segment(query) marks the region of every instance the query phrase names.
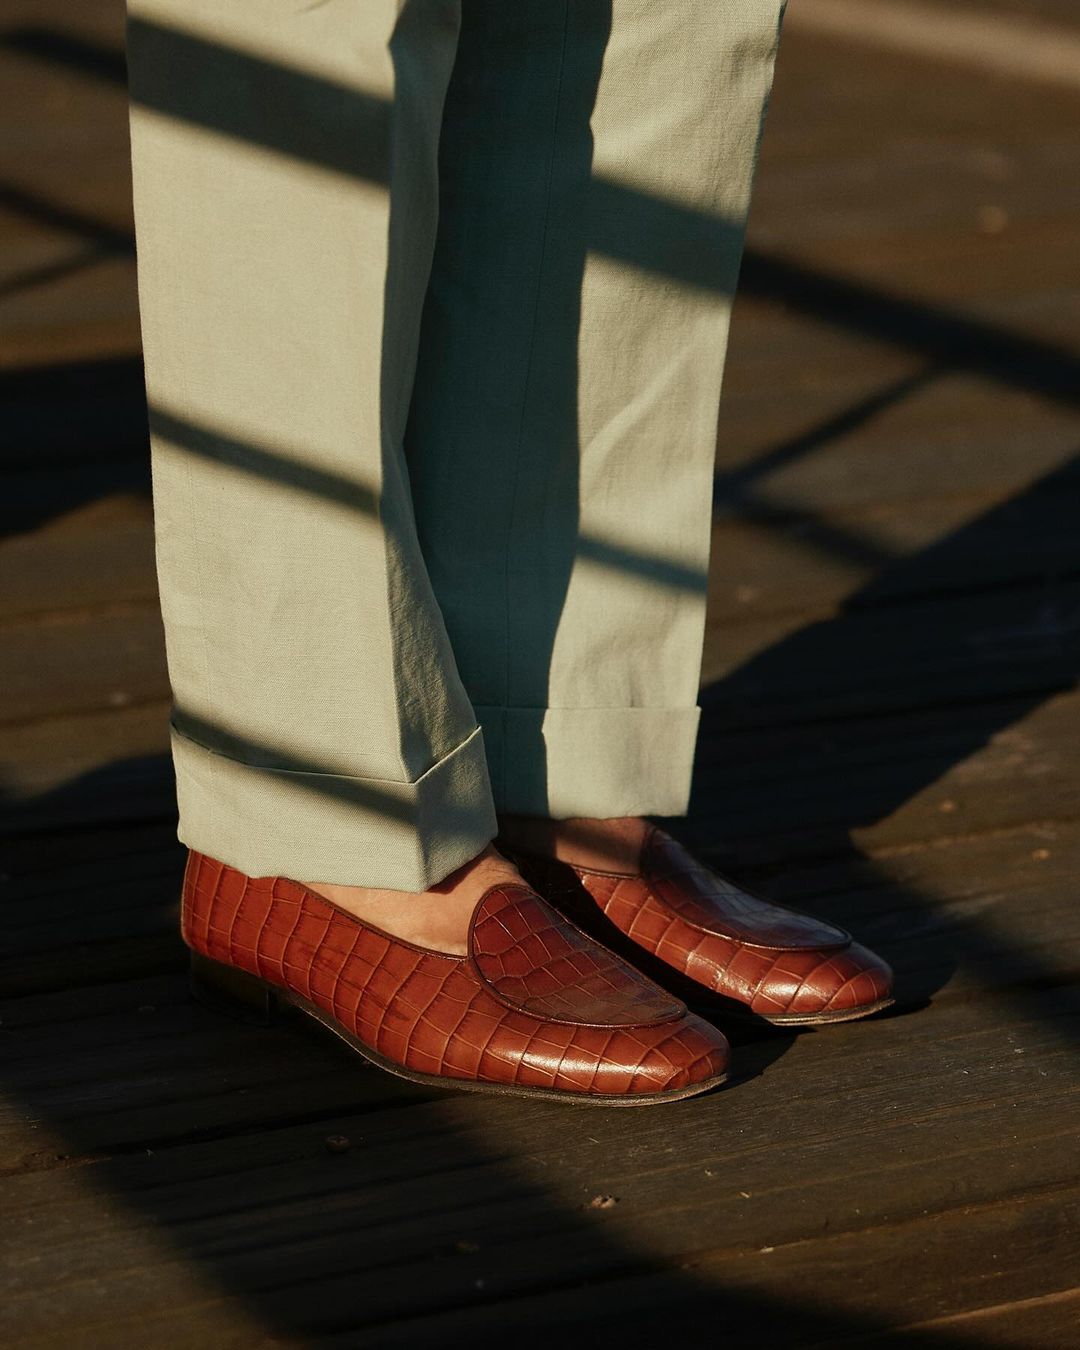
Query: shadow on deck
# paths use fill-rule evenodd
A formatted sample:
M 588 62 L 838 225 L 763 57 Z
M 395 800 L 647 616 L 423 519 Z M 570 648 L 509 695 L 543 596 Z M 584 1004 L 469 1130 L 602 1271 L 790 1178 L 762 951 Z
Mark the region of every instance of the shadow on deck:
M 938 106 L 940 73 L 888 55 L 799 38 L 782 59 L 735 324 L 723 416 L 699 762 L 691 818 L 670 824 L 707 857 L 788 902 L 835 916 L 894 962 L 901 1004 L 885 1018 L 798 1037 L 735 1033 L 738 1079 L 722 1092 L 658 1112 L 601 1112 L 432 1094 L 354 1065 L 336 1044 L 294 1025 L 267 1032 L 221 1022 L 188 1001 L 175 909 L 181 861 L 164 735 L 167 695 L 150 565 L 144 404 L 129 315 L 102 335 L 99 312 L 134 303 L 115 161 L 123 149 L 123 91 L 114 0 L 89 6 L 85 29 L 40 0 L 33 21 L 0 35 L 0 52 L 46 96 L 70 79 L 104 145 L 95 168 L 108 213 L 63 203 L 50 175 L 3 162 L 0 213 L 16 266 L 0 280 L 0 330 L 17 352 L 0 377 L 6 493 L 0 505 L 7 710 L 3 989 L 6 1341 L 37 1346 L 421 1345 L 512 1337 L 519 1345 L 727 1336 L 771 1346 L 1067 1347 L 1075 1343 L 1080 1188 L 1074 1143 L 1080 1023 L 1074 883 L 1080 851 L 1075 760 L 1080 607 L 1078 360 L 1063 343 L 1070 201 L 1059 171 L 1062 120 L 1078 103 L 1017 89 L 1008 115 L 973 74 L 952 80 L 953 121 L 929 131 L 918 110 Z M 1020 218 L 999 240 L 971 229 L 985 193 L 988 148 L 1014 166 L 1004 187 Z M 866 121 L 857 138 L 820 104 L 821 69 Z M 26 304 L 37 298 L 45 336 L 26 340 Z M 866 174 L 870 143 L 886 146 L 885 167 Z

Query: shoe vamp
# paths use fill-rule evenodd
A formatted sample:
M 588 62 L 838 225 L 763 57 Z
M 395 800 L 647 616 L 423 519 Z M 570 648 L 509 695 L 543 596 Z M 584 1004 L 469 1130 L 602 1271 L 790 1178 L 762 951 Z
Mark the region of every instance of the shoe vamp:
M 571 925 L 535 894 L 523 888 L 506 887 L 490 894 L 478 910 L 473 926 L 470 957 L 479 975 L 503 1003 L 539 1018 L 599 1026 L 643 1025 L 670 1021 L 684 1015 L 685 1006 L 627 963 Z
M 649 862 L 648 888 L 662 905 L 686 922 L 698 928 L 748 944 L 775 949 L 825 949 L 847 946 L 851 936 L 840 928 L 817 917 L 797 912 L 755 896 L 701 865 L 677 842 L 669 838 L 653 849 Z

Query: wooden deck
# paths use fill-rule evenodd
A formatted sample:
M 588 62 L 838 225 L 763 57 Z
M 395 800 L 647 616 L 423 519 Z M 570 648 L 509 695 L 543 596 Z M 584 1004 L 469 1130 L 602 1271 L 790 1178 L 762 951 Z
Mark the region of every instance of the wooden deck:
M 901 983 L 895 1015 L 814 1034 L 741 1040 L 738 1081 L 721 1093 L 665 1110 L 605 1113 L 428 1093 L 358 1066 L 335 1045 L 294 1027 L 263 1032 L 223 1023 L 189 1003 L 175 911 L 180 861 L 165 741 L 167 687 L 155 598 L 132 257 L 120 0 L 6 0 L 0 25 L 0 586 L 3 833 L 1 1335 L 5 1347 L 192 1347 L 656 1344 L 1026 1350 L 1080 1346 L 1080 773 L 1080 464 L 1080 271 L 1080 81 L 1008 74 L 815 28 L 812 0 L 793 0 L 763 155 L 723 406 L 703 732 L 693 815 L 678 828 L 704 854 L 781 898 L 837 917 L 894 961 Z M 934 0 L 941 12 L 1055 24 L 1076 46 L 1080 27 L 1068 0 Z

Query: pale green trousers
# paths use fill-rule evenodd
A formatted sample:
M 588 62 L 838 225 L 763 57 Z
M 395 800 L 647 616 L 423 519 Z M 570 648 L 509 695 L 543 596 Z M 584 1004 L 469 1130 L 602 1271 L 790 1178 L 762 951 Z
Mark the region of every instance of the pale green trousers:
M 496 811 L 567 817 L 685 813 L 697 725 L 717 414 L 730 313 L 783 0 L 129 0 L 129 57 L 139 284 L 151 432 L 158 568 L 174 709 L 172 729 L 182 841 L 248 873 L 421 891 L 479 852 L 496 832 Z

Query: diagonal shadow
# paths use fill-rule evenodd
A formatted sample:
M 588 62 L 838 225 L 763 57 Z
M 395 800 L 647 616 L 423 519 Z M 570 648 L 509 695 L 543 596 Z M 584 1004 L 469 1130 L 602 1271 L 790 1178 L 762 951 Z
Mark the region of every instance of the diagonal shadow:
M 207 1071 L 219 1063 L 231 1088 L 223 1114 L 156 1115 L 152 1066 L 169 1043 L 132 1035 L 127 1008 L 123 1009 L 124 1034 L 105 1044 L 88 1065 L 97 1091 L 112 1084 L 132 1122 L 132 1155 L 97 1158 L 102 1149 L 99 1119 L 87 1111 L 62 1117 L 66 1148 L 84 1163 L 87 1182 L 153 1216 L 222 1289 L 243 1296 L 273 1330 L 297 1337 L 352 1336 L 364 1322 L 376 1330 L 399 1318 L 406 1295 L 415 1314 L 469 1308 L 473 1252 L 432 1211 L 432 1191 L 457 1204 L 467 1230 L 495 1247 L 528 1225 L 541 1241 L 533 1267 L 527 1263 L 498 1288 L 512 1320 L 512 1298 L 580 1282 L 584 1268 L 593 1285 L 582 1293 L 581 1312 L 603 1310 L 625 1344 L 652 1344 L 657 1334 L 715 1334 L 718 1319 L 726 1332 L 781 1346 L 870 1342 L 888 1334 L 888 1319 L 819 1307 L 812 1299 L 766 1297 L 710 1282 L 627 1250 L 581 1215 L 527 1180 L 474 1131 L 452 1132 L 453 1166 L 448 1165 L 445 1131 L 432 1142 L 414 1125 L 409 1091 L 383 1080 L 374 1087 L 289 1032 L 262 1046 L 186 1009 L 177 1023 Z M 705 771 L 717 762 L 716 729 L 774 706 L 776 685 L 810 669 L 832 675 L 847 668 L 852 645 L 841 629 L 823 625 L 795 636 L 736 672 L 722 694 L 709 692 L 701 756 Z M 333 1119 L 343 1109 L 351 1130 L 380 1132 L 376 1116 L 385 1116 L 387 1148 L 364 1156 L 353 1198 L 333 1160 L 289 1157 L 275 1170 L 257 1172 L 248 1156 L 252 1133 Z M 944 325 L 983 372 L 1000 367 L 999 378 L 1014 378 L 1004 354 L 1019 342 L 1018 376 L 1058 398 L 1068 366 L 1032 344 L 965 323 Z M 179 425 L 193 454 L 208 455 L 291 489 L 347 494 L 343 483 L 311 483 L 271 451 Z M 69 1047 L 63 1033 L 31 1042 L 10 1073 L 11 1084 L 41 1116 L 53 1109 L 55 1086 L 69 1075 Z M 238 1239 L 235 1210 L 281 1206 L 277 1239 L 287 1254 L 287 1279 L 273 1241 L 256 1253 Z M 1040 641 L 1060 644 L 1036 677 L 1032 700 L 1059 686 L 1074 656 L 1067 624 L 1049 634 L 1043 624 Z M 890 318 L 873 312 L 872 292 L 840 288 L 840 321 L 884 337 Z M 935 311 L 900 303 L 897 329 L 937 358 L 940 332 Z M 605 1289 L 649 1280 L 661 1281 L 661 1313 L 634 1304 L 612 1309 Z M 781 264 L 757 284 L 801 286 L 806 305 L 828 305 L 836 291 Z M 961 1350 L 979 1345 L 980 1336 L 933 1327 L 919 1336 L 927 1350 Z M 256 1084 L 277 1080 L 276 1116 L 241 1106 L 254 1064 Z M 622 247 L 637 266 L 673 266 L 672 250 L 664 242 Z M 641 214 L 671 231 L 702 226 L 646 201 Z M 880 590 L 870 585 L 848 609 L 881 605 L 907 563 L 898 563 Z M 886 786 L 886 800 L 900 801 L 926 779 L 926 768 L 908 767 L 903 787 Z M 598 560 L 617 567 L 635 566 L 634 551 L 597 543 Z M 191 1139 L 222 1145 L 204 1176 Z M 710 811 L 726 821 L 729 798 L 713 783 L 706 792 Z M 469 1207 L 483 1177 L 482 1199 L 505 1209 L 474 1218 Z M 927 556 L 945 574 L 957 556 L 944 544 Z M 273 132 L 284 152 L 297 131 L 283 124 Z M 847 825 L 840 823 L 828 847 L 845 852 Z M 536 1344 L 530 1328 L 509 1323 L 516 1340 Z M 633 216 L 633 199 L 614 187 L 612 199 Z M 406 1290 L 389 1278 L 402 1265 L 411 1276 Z M 948 762 L 972 751 L 952 746 L 938 752 Z M 965 529 L 954 542 L 965 558 L 972 537 Z M 192 121 L 207 110 L 199 94 L 192 95 Z M 325 129 L 305 129 L 317 154 Z M 629 1124 L 622 1133 L 646 1139 L 645 1126 Z M 45 441 L 60 450 L 65 444 L 52 428 Z M 162 1124 L 162 1138 L 146 1131 L 149 1118 Z M 669 572 L 660 584 L 680 585 L 686 579 Z M 700 776 L 694 828 L 702 822 Z M 460 1287 L 446 1280 L 448 1262 L 453 1276 L 466 1275 Z M 715 1111 L 716 1102 L 699 1102 L 693 1112 Z M 995 514 L 970 529 L 994 528 Z M 157 1157 L 135 1157 L 152 1142 Z M 983 744 L 985 728 L 963 744 Z M 847 820 L 874 818 L 874 807 Z M 246 78 L 262 81 L 266 72 L 248 71 Z M 394 1229 L 389 1216 L 405 1216 Z
M 0 210 L 7 210 L 50 228 L 73 233 L 81 240 L 88 240 L 90 245 L 79 249 L 72 255 L 15 275 L 0 283 L 0 301 L 33 289 L 63 280 L 103 260 L 134 254 L 134 242 L 129 232 L 112 227 L 82 213 L 49 201 L 10 184 L 0 184 Z
M 937 364 L 930 364 L 924 369 L 901 376 L 883 388 L 872 392 L 838 413 L 828 417 L 808 430 L 779 443 L 738 468 L 726 469 L 717 474 L 714 485 L 714 508 L 727 513 L 745 515 L 754 505 L 752 485 L 766 475 L 802 459 L 842 437 L 858 430 L 880 414 L 899 404 L 912 395 L 921 392 L 935 380 L 951 372 Z M 887 554 L 867 557 L 856 553 L 855 561 L 888 561 Z
M 333 109 L 359 98 L 375 123 L 386 117 L 378 100 L 166 28 L 136 20 L 130 29 L 133 48 L 171 68 L 167 101 L 135 80 L 133 99 L 167 113 L 339 170 L 385 177 L 385 164 L 378 156 L 360 164 L 335 146 Z M 1076 362 L 1053 346 L 1004 333 L 991 326 L 894 297 L 884 310 L 868 288 L 834 278 L 822 277 L 785 261 L 751 256 L 744 270 L 744 285 L 751 291 L 821 314 L 846 327 L 919 350 L 941 364 L 974 370 L 1070 404 L 1076 402 Z M 595 213 L 598 221 L 620 221 L 620 229 L 600 229 L 589 245 L 638 266 L 671 272 L 684 282 L 710 286 L 717 257 L 731 248 L 731 227 L 701 214 L 602 182 L 596 189 L 609 208 Z M 786 641 L 742 670 L 725 689 L 725 706 L 745 707 L 748 690 L 763 669 L 802 669 L 809 658 L 831 642 L 814 630 Z M 297 487 L 297 474 L 256 447 L 225 446 L 219 437 L 212 452 L 240 467 Z M 618 567 L 647 566 L 661 584 L 697 584 L 700 579 L 680 576 L 661 560 L 634 560 L 632 550 L 596 541 L 585 544 L 595 560 Z M 216 81 L 184 78 L 209 69 L 226 86 L 242 90 L 225 120 L 205 91 Z M 765 462 L 810 453 L 835 426 L 779 450 Z M 349 502 L 356 488 L 316 481 L 304 488 Z M 255 111 L 267 107 L 313 112 L 312 118 L 276 115 L 252 128 Z M 211 454 L 209 440 L 186 431 L 192 453 Z M 849 609 L 873 603 L 878 592 L 870 587 Z M 700 256 L 701 270 L 686 274 L 685 259 Z M 853 413 L 857 418 L 882 405 L 879 400 Z M 903 396 L 903 385 L 884 395 L 886 399 Z M 908 775 L 906 791 L 914 791 L 917 780 Z
M 1067 407 L 1080 407 L 1080 360 L 1066 348 L 1030 336 L 1013 333 L 987 322 L 951 312 L 941 307 L 881 291 L 843 277 L 829 275 L 799 263 L 755 251 L 747 251 L 739 284 L 746 294 L 765 300 L 779 301 L 795 311 L 823 318 L 837 327 L 919 353 L 949 368 L 977 373 L 1007 387 L 1023 389 Z
M 0 47 L 45 62 L 52 66 L 122 87 L 127 86 L 127 66 L 125 53 L 110 44 L 99 42 L 82 35 L 36 25 L 25 25 L 0 34 Z
M 0 284 L 0 301 L 71 277 L 109 256 L 95 249 L 80 251 L 73 256 L 19 274 Z
M 764 845 L 766 874 L 798 857 L 847 859 L 866 884 L 895 892 L 895 910 L 911 912 L 926 900 L 891 883 L 888 874 L 851 841 L 853 832 L 879 823 L 1056 695 L 1074 691 L 1080 671 L 1080 545 L 1071 526 L 1080 492 L 1080 459 L 1075 459 L 915 556 L 894 560 L 846 600 L 833 616 L 812 622 L 769 646 L 703 691 L 700 756 L 692 812 L 685 829 L 703 851 L 723 854 L 722 838 L 738 839 L 737 851 L 753 855 L 757 838 Z M 945 975 L 961 961 L 991 985 L 1001 984 L 1010 967 L 993 938 L 974 921 L 961 929 L 932 933 L 929 965 Z M 1007 996 L 1023 1011 L 1030 1008 L 1043 981 L 1058 978 L 1052 969 L 1026 957 L 1009 981 Z M 768 745 L 767 771 L 739 772 L 754 743 Z M 865 935 L 889 955 L 889 938 L 903 940 L 902 917 L 889 930 Z M 942 975 L 909 984 L 906 996 L 917 1000 L 940 986 Z
M 385 98 L 250 55 L 213 42 L 132 16 L 127 26 L 131 99 L 135 104 L 203 128 L 343 174 L 382 184 L 389 182 L 390 105 Z M 363 138 L 342 137 L 341 127 L 369 127 Z M 169 71 L 168 80 L 151 78 L 151 72 Z M 229 99 L 220 98 L 222 88 L 230 91 Z
M 137 19 L 130 28 L 133 47 L 169 65 L 168 98 L 135 82 L 132 98 L 160 111 L 341 170 L 385 177 L 385 165 L 378 156 L 360 164 L 334 147 L 334 109 L 359 98 L 376 123 L 386 115 L 375 100 L 351 90 Z M 883 307 L 878 296 L 863 286 L 819 275 L 782 260 L 750 256 L 742 277 L 747 290 L 822 315 L 848 328 L 917 350 L 949 369 L 970 369 L 1072 404 L 1076 399 L 1076 362 L 1053 346 L 1003 333 L 994 327 L 894 297 Z M 599 182 L 595 188 L 604 207 L 593 215 L 601 224 L 589 246 L 639 266 L 664 271 L 692 284 L 711 285 L 717 258 L 731 249 L 730 226 L 683 207 L 657 201 L 614 184 Z M 358 498 L 356 485 L 312 477 L 263 450 L 176 424 L 165 424 L 193 453 L 212 456 L 275 481 L 369 509 L 371 496 Z M 832 644 L 832 625 L 790 639 L 748 665 L 724 688 L 724 707 L 742 709 L 762 670 L 803 670 L 812 656 L 823 665 L 820 652 Z M 764 457 L 764 469 L 811 452 L 829 438 L 905 394 L 913 385 L 908 380 L 819 430 Z M 612 541 L 584 541 L 583 554 L 604 565 L 644 570 L 662 585 L 697 586 L 701 578 L 684 575 L 661 559 L 643 559 Z M 208 68 L 230 88 L 239 87 L 244 96 L 231 102 L 227 122 L 205 93 L 216 81 L 188 78 Z M 313 117 L 276 116 L 254 128 L 249 124 L 268 103 L 279 109 L 313 109 Z M 849 602 L 852 611 L 880 600 L 881 584 Z M 685 259 L 700 257 L 700 269 L 688 275 Z M 826 541 L 834 551 L 851 547 L 843 538 Z M 907 773 L 904 791 L 916 791 L 919 779 Z M 948 553 L 937 575 L 948 577 Z M 915 565 L 907 561 L 899 567 L 901 575 Z M 1066 687 L 1060 678 L 1051 688 Z M 747 473 L 739 485 L 745 491 Z
M 310 1344 L 380 1344 L 383 1335 L 405 1344 L 453 1343 L 457 1327 L 514 1325 L 515 1340 L 549 1345 L 549 1299 L 576 1318 L 598 1317 L 627 1346 L 652 1346 L 661 1327 L 700 1337 L 722 1320 L 727 1331 L 780 1347 L 876 1344 L 894 1325 L 887 1314 L 829 1308 L 820 1297 L 758 1293 L 727 1282 L 709 1248 L 731 1248 L 733 1235 L 713 1227 L 702 1232 L 690 1262 L 634 1251 L 598 1224 L 587 1203 L 576 1207 L 558 1199 L 520 1163 L 521 1135 L 531 1136 L 534 1158 L 604 1142 L 604 1176 L 638 1168 L 644 1152 L 663 1154 L 674 1124 L 694 1158 L 721 1152 L 731 1185 L 744 1177 L 746 1143 L 733 1163 L 727 1138 L 738 1093 L 696 1100 L 667 1111 L 586 1122 L 556 1107 L 510 1103 L 472 1112 L 468 1102 L 357 1069 L 329 1038 L 285 1022 L 267 1034 L 221 1021 L 185 998 L 174 906 L 182 855 L 170 848 L 160 864 L 135 869 L 133 903 L 153 915 L 136 978 L 126 987 L 104 958 L 87 949 L 79 985 L 105 978 L 120 998 L 100 1003 L 88 1021 L 76 1014 L 70 984 L 28 1003 L 38 1014 L 27 1021 L 17 999 L 5 1007 L 5 1081 L 48 1130 L 6 1178 L 12 1285 L 4 1316 L 20 1339 L 56 1331 L 58 1313 L 41 1291 L 40 1254 L 31 1286 L 24 1283 L 25 1257 L 50 1240 L 56 1223 L 86 1226 L 72 1279 L 100 1282 L 99 1259 L 113 1261 L 109 1290 L 149 1344 L 155 1344 L 161 1319 L 214 1329 L 217 1299 L 243 1300 L 256 1327 Z M 190 1291 L 175 1292 L 161 1251 L 124 1266 L 114 1255 L 117 1199 L 152 1222 L 201 1275 L 193 1310 Z M 931 1350 L 978 1350 L 980 1333 L 946 1327 L 924 1329 L 918 1342 Z M 777 1056 L 775 1042 L 740 1046 L 741 1082 L 761 1074 Z M 51 859 L 10 919 L 24 919 L 35 894 L 47 902 Z M 66 1182 L 44 1209 L 34 1198 L 48 1176 Z M 530 1299 L 540 1299 L 535 1333 L 516 1321 Z M 125 880 L 122 855 L 108 880 L 113 893 Z M 352 1140 L 344 1156 L 323 1145 L 326 1137 Z M 680 1191 L 670 1198 L 690 1207 L 707 1201 Z M 107 1196 L 111 1231 L 97 1231 Z M 1025 1350 L 1022 1342 L 997 1337 L 994 1346 Z M 508 1137 L 499 1147 L 491 1135 L 500 1120 Z M 74 898 L 83 910 L 99 897 L 84 893 Z M 86 1317 L 69 1293 L 63 1307 Z M 258 1213 L 258 1241 L 247 1227 Z M 70 940 L 86 940 L 76 922 Z
M 132 492 L 150 496 L 150 482 L 145 395 L 141 360 L 136 357 L 111 357 L 0 371 L 0 469 L 6 490 L 0 495 L 0 537 L 29 531 L 60 515 L 112 493 Z
M 342 475 L 332 473 L 167 411 L 152 405 L 149 410 L 149 429 L 175 448 L 284 488 L 311 496 L 369 517 L 379 514 L 379 494 L 373 487 Z M 633 574 L 664 588 L 700 593 L 706 583 L 706 575 L 675 560 L 581 533 L 576 536 L 578 555 L 594 565 Z
M 1065 349 L 843 278 L 830 277 L 796 263 L 747 249 L 739 282 L 745 293 L 772 300 L 855 332 L 917 352 L 932 362 L 927 372 L 967 370 L 1074 407 L 1080 397 L 1080 362 Z M 133 97 L 169 116 L 180 117 L 334 169 L 385 182 L 386 167 L 378 155 L 356 161 L 354 146 L 346 156 L 335 133 L 336 110 L 363 114 L 376 128 L 388 115 L 372 96 L 142 20 L 132 21 L 133 40 L 167 60 L 175 71 L 192 76 L 207 61 L 230 88 L 243 91 L 224 114 L 201 101 L 210 82 L 187 77 L 133 92 Z M 591 188 L 588 248 L 640 268 L 658 271 L 695 287 L 728 286 L 725 262 L 734 244 L 730 223 L 597 177 Z M 891 392 L 885 391 L 808 435 L 776 450 L 740 472 L 746 484 L 776 463 L 812 453 L 823 437 L 841 433 L 906 391 L 904 380 Z M 13 189 L 6 189 L 6 204 L 119 251 L 130 247 L 130 235 Z M 57 35 L 55 59 L 99 76 L 104 68 L 92 43 L 82 61 L 80 41 Z M 816 544 L 856 558 L 865 554 L 865 543 L 834 528 L 816 535 Z M 48 51 L 47 29 L 10 34 L 3 40 L 44 57 Z M 305 117 L 276 115 L 266 126 L 260 109 L 304 108 Z
M 9 183 L 0 183 L 0 211 L 10 211 L 47 228 L 73 234 L 87 245 L 73 255 L 13 276 L 0 283 L 0 301 L 29 290 L 63 280 L 101 261 L 117 257 L 134 256 L 134 240 L 130 231 L 112 226 L 93 217 Z
M 369 121 L 374 133 L 385 126 L 388 110 L 385 100 L 143 20 L 134 20 L 129 27 L 129 48 L 172 72 L 169 81 L 143 88 L 137 73 L 130 92 L 135 104 L 339 171 L 385 184 L 388 168 L 382 155 L 357 162 L 353 146 L 346 155 L 335 132 L 343 114 Z M 748 293 L 764 299 L 780 299 L 794 309 L 827 317 L 831 323 L 923 353 L 941 363 L 975 371 L 1009 386 L 1023 388 L 1073 407 L 1080 405 L 1080 360 L 1059 346 L 1008 332 L 994 325 L 899 296 L 884 296 L 873 288 L 750 249 L 744 257 L 739 285 Z M 667 275 L 687 285 L 730 293 L 728 259 L 741 231 L 735 223 L 596 175 L 592 189 L 588 248 L 629 265 Z M 227 111 L 215 107 L 207 91 L 218 83 L 241 95 Z M 199 72 L 212 71 L 216 79 L 199 78 Z M 146 59 L 131 64 L 149 69 Z
M 149 430 L 173 447 L 198 458 L 212 461 L 288 489 L 301 492 L 365 516 L 378 515 L 378 491 L 366 483 L 307 464 L 222 431 L 193 421 L 161 407 L 150 405 L 148 412 Z
M 134 236 L 130 230 L 110 225 L 97 217 L 11 183 L 0 183 L 0 209 L 10 211 L 47 228 L 74 234 L 104 254 L 129 255 L 134 253 Z

